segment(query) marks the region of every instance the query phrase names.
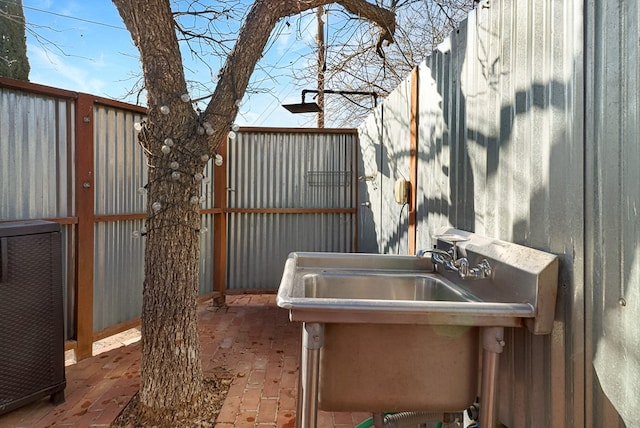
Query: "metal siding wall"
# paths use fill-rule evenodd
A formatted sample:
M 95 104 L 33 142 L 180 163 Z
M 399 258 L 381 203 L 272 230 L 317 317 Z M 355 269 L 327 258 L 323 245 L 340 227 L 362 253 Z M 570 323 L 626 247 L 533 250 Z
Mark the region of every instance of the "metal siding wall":
M 583 65 L 582 2 L 567 0 L 524 2 L 503 0 L 480 4 L 458 30 L 419 68 L 419 129 L 417 201 L 417 248 L 428 248 L 433 244 L 432 235 L 441 225 L 453 226 L 558 254 L 562 260 L 556 320 L 553 334 L 537 338 L 523 329 L 509 329 L 506 334 L 507 346 L 501 359 L 499 409 L 499 419 L 509 427 L 583 426 L 584 420 L 584 356 L 583 199 Z M 385 100 L 383 130 L 404 129 L 408 126 L 409 116 L 390 114 Z M 383 236 L 391 236 L 396 225 L 380 216 Z M 394 197 L 383 190 L 383 199 L 390 204 Z M 404 85 L 397 89 L 400 99 L 407 90 Z M 391 106 L 398 100 L 390 95 Z
M 382 204 L 382 193 L 380 189 L 382 178 L 382 173 L 381 169 L 383 152 L 382 137 L 383 139 L 384 103 L 375 108 L 358 129 L 359 138 L 358 177 L 358 188 L 359 202 L 357 220 L 358 218 L 358 251 L 369 253 L 381 253 L 383 234 L 383 228 L 381 220 Z
M 382 226 L 381 245 L 381 254 L 408 254 L 408 206 L 404 206 L 395 203 L 394 190 L 396 180 L 402 178 L 408 181 L 410 177 L 409 170 L 410 126 L 411 92 L 411 84 L 410 77 L 404 80 L 384 101 L 384 115 L 382 141 L 382 159 L 380 175 L 380 190 L 381 194 L 380 221 Z
M 507 330 L 507 346 L 501 360 L 499 418 L 507 427 L 581 426 L 583 415 L 583 366 L 580 360 L 584 330 L 582 260 L 583 203 L 582 64 L 581 3 L 568 1 L 526 2 L 496 1 L 475 10 L 443 46 L 443 52 L 435 52 L 420 68 L 420 122 L 417 247 L 423 249 L 432 245 L 432 235 L 441 225 L 453 226 L 555 253 L 561 257 L 562 263 L 555 328 L 551 336 L 535 337 L 523 329 Z
M 96 104 L 94 109 L 95 205 L 95 214 L 99 215 L 140 213 L 146 211 L 146 198 L 137 193 L 138 188 L 145 185 L 147 174 L 146 159 L 140 146 L 137 141 L 137 133 L 134 128 L 134 123 L 142 121 L 144 116 L 139 113 L 128 111 L 118 108 Z
M 95 224 L 96 237 L 95 241 L 94 284 L 94 331 L 98 331 L 132 319 L 140 316 L 142 304 L 142 286 L 144 278 L 144 239 L 132 237 L 132 230 L 139 230 L 142 225 L 141 219 L 133 221 L 103 222 Z
M 409 181 L 410 112 L 411 104 L 411 82 L 409 77 L 400 84 L 359 128 L 359 134 L 361 158 L 358 175 L 362 177 L 376 177 L 372 180 L 359 179 L 360 202 L 370 202 L 370 207 L 358 206 L 359 214 L 358 218 L 365 221 L 360 224 L 358 250 L 383 254 L 408 254 L 408 207 L 397 204 L 394 197 L 394 188 L 396 180 L 402 178 Z
M 115 215 L 141 213 L 146 212 L 147 197 L 136 193 L 138 189 L 146 184 L 147 174 L 146 159 L 138 142 L 134 124 L 143 120 L 145 115 L 117 107 L 96 104 L 94 109 L 95 211 L 95 215 Z M 133 238 L 132 232 L 141 228 L 143 220 L 129 221 L 118 220 L 95 224 L 94 293 L 94 332 L 140 316 L 144 275 L 144 238 Z M 209 232 L 201 235 L 200 283 L 199 292 L 203 294 L 213 291 L 213 267 L 212 263 L 213 239 L 212 215 L 202 215 L 202 224 Z M 202 184 L 202 190 L 207 199 L 201 208 L 209 208 L 212 203 L 211 191 L 212 183 Z M 205 175 L 212 178 L 212 161 L 205 167 Z
M 351 208 L 355 205 L 354 174 L 356 136 L 352 134 L 314 133 L 240 132 L 235 140 L 230 141 L 228 149 L 228 208 L 251 209 L 286 208 Z M 228 266 L 227 289 L 277 289 L 287 255 L 292 251 L 330 251 L 347 252 L 353 249 L 354 224 L 353 215 L 325 213 L 305 214 L 286 214 L 237 212 L 228 214 Z
M 144 115 L 118 108 L 96 104 L 94 112 L 95 215 L 111 215 L 141 213 L 146 211 L 146 197 L 137 193 L 137 189 L 146 183 L 147 170 L 146 161 L 141 148 L 138 144 L 134 123 L 142 120 Z M 134 238 L 131 233 L 142 228 L 143 220 L 99 222 L 95 224 L 94 279 L 94 332 L 140 316 L 142 297 L 142 288 L 144 277 L 144 238 Z
M 228 208 L 335 208 L 352 207 L 355 197 L 351 181 L 345 186 L 341 185 L 331 186 L 331 180 L 343 182 L 345 177 L 352 181 L 355 150 L 355 136 L 348 134 L 335 134 L 260 132 L 242 133 L 229 145 L 228 155 L 229 169 L 229 185 Z M 325 186 L 318 180 L 329 180 Z
M 235 213 L 230 215 L 229 226 L 229 262 L 227 290 L 252 289 L 277 290 L 281 279 L 285 262 L 289 253 L 295 251 L 311 251 L 352 252 L 353 221 L 351 214 L 275 214 L 263 213 Z
M 588 396 L 587 427 L 637 427 L 640 409 L 640 338 L 637 327 L 640 316 L 640 222 L 638 212 L 640 204 L 640 86 L 640 9 L 637 0 L 589 0 L 587 12 L 588 68 L 590 72 L 587 84 L 587 171 L 588 183 L 586 219 L 587 255 L 587 289 L 591 290 L 587 297 L 586 375 Z
M 73 137 L 68 134 L 68 126 L 73 119 L 73 101 L 0 88 L 0 181 L 2 188 L 0 195 L 0 220 L 66 217 L 73 215 L 73 191 L 71 185 L 73 177 L 73 156 L 74 148 Z
M 199 279 L 199 291 L 200 295 L 211 293 L 213 290 L 214 281 L 213 276 L 213 252 L 215 235 L 214 234 L 214 224 L 213 226 L 214 215 L 210 214 L 201 216 L 201 231 L 205 227 L 208 231 L 200 235 L 200 256 Z
M 73 99 L 59 98 L 0 87 L 0 220 L 14 220 L 69 217 L 74 215 L 74 195 L 73 191 L 75 139 L 71 132 L 75 105 Z M 74 255 L 75 229 L 73 225 L 61 225 L 65 327 L 65 339 L 74 337 Z

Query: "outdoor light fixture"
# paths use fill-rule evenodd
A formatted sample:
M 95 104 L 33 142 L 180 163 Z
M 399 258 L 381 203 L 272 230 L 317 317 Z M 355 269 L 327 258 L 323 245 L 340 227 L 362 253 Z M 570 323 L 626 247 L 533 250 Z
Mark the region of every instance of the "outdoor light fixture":
M 315 113 L 323 111 L 316 102 L 312 102 L 308 103 L 304 100 L 305 96 L 305 92 L 303 91 L 302 99 L 302 103 L 298 104 L 283 104 L 282 106 L 290 112 L 294 114 L 305 113 Z
M 311 102 L 309 103 L 305 102 L 305 97 L 307 93 L 312 92 L 317 93 L 319 91 L 302 90 L 302 102 L 299 104 L 283 104 L 282 106 L 292 113 L 294 114 L 305 113 L 317 113 L 322 111 L 322 108 L 315 102 Z
M 303 113 L 317 113 L 322 111 L 322 108 L 315 102 L 306 102 L 305 99 L 307 93 L 312 93 L 319 94 L 320 90 L 306 90 L 302 90 L 302 102 L 299 104 L 283 104 L 282 106 L 292 113 L 296 114 Z M 368 95 L 373 97 L 374 101 L 374 106 L 377 106 L 377 93 L 373 92 L 349 91 L 325 90 L 324 89 L 323 94 L 338 94 L 346 97 L 346 95 Z

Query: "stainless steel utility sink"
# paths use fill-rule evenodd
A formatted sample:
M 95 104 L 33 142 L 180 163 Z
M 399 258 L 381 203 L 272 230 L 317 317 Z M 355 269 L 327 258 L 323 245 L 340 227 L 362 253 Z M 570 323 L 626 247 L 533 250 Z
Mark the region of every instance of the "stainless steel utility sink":
M 496 290 L 491 290 L 493 280 L 478 280 L 468 284 L 450 275 L 437 272 L 430 259 L 413 256 L 343 253 L 299 253 L 291 253 L 285 265 L 283 277 L 278 291 L 277 302 L 279 306 L 289 310 L 291 321 L 408 324 L 435 324 L 477 326 L 503 326 L 522 327 L 525 319 L 535 319 L 536 309 L 531 300 L 518 296 L 496 295 Z
M 301 370 L 301 427 L 313 426 L 317 409 L 336 411 L 371 411 L 375 412 L 416 411 L 441 412 L 461 411 L 473 402 L 478 392 L 480 352 L 483 352 L 482 394 L 490 398 L 483 408 L 486 412 L 485 425 L 490 426 L 494 415 L 493 390 L 499 354 L 504 346 L 503 327 L 527 327 L 534 335 L 551 333 L 554 316 L 558 266 L 557 257 L 541 251 L 455 229 L 444 229 L 439 232 L 435 251 L 453 255 L 452 259 L 462 258 L 470 267 L 490 265 L 486 275 L 463 275 L 428 257 L 368 254 L 314 253 L 291 253 L 286 263 L 276 303 L 289 311 L 291 321 L 303 321 L 303 348 Z

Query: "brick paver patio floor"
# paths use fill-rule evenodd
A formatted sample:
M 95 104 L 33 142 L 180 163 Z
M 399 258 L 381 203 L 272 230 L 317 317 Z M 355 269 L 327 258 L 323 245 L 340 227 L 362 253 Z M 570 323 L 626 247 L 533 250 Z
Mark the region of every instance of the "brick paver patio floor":
M 295 422 L 300 346 L 300 324 L 288 322 L 288 312 L 275 306 L 275 295 L 227 295 L 227 308 L 214 308 L 209 301 L 202 303 L 199 310 L 202 360 L 205 373 L 210 373 L 223 366 L 235 376 L 215 427 L 295 427 Z M 125 334 L 97 343 L 92 357 L 66 367 L 67 384 L 64 403 L 54 407 L 46 398 L 0 416 L 0 428 L 36 427 L 108 427 L 139 388 L 139 369 L 140 345 L 136 329 Z M 319 412 L 318 427 L 353 427 L 369 417 L 368 413 L 341 413 Z

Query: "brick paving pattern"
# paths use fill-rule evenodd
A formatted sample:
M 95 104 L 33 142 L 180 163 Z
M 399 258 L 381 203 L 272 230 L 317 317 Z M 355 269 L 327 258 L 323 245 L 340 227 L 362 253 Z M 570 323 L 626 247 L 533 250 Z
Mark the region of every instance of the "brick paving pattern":
M 205 375 L 220 367 L 228 369 L 235 377 L 215 426 L 220 428 L 269 427 L 293 428 L 295 424 L 297 389 L 300 348 L 300 324 L 288 322 L 287 311 L 275 306 L 275 295 L 240 295 L 227 297 L 227 308 L 217 308 L 206 302 L 200 305 L 199 314 L 200 319 L 201 353 Z M 66 367 L 67 387 L 65 391 L 65 402 L 57 406 L 52 406 L 46 398 L 0 416 L 0 428 L 79 427 L 108 427 L 139 388 L 139 368 L 140 344 L 133 329 L 115 338 L 97 343 L 94 347 L 95 356 Z M 352 428 L 369 417 L 369 413 L 345 413 L 319 412 L 318 426 L 322 428 Z

